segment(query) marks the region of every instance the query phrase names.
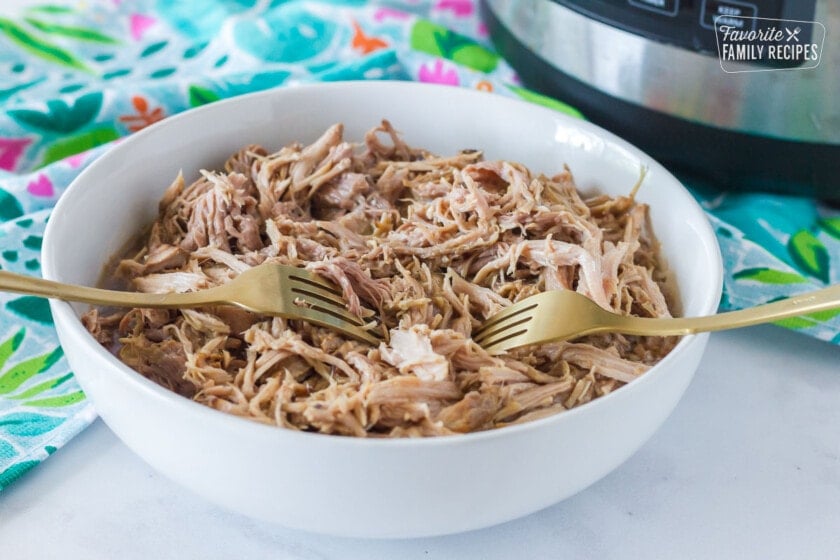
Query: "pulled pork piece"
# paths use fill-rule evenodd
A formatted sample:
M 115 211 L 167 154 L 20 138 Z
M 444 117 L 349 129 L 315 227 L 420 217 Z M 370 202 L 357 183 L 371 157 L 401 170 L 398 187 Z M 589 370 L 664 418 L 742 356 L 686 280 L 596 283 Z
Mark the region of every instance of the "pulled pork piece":
M 126 364 L 165 387 L 218 410 L 289 429 L 362 437 L 406 437 L 443 435 L 498 428 L 555 414 L 602 396 L 637 378 L 670 351 L 676 339 L 604 335 L 516 350 L 493 357 L 471 339 L 472 331 L 504 307 L 547 289 L 576 290 L 610 311 L 648 317 L 669 316 L 664 272 L 645 206 L 628 197 L 581 199 L 568 168 L 553 177 L 534 174 L 519 163 L 484 160 L 480 151 L 468 150 L 442 157 L 407 145 L 387 120 L 355 144 L 344 141 L 342 124 L 334 125 L 310 145 L 291 144 L 273 153 L 255 144 L 240 149 L 217 171 L 205 171 L 189 186 L 179 174 L 160 201 L 160 216 L 137 252 L 117 264 L 115 272 L 128 288 L 153 293 L 197 291 L 226 283 L 254 265 L 271 262 L 303 267 L 336 283 L 343 292 L 349 310 L 380 321 L 391 337 L 376 348 L 304 322 L 263 316 L 227 306 L 167 311 L 136 309 L 105 314 L 93 309 L 82 319 L 87 329 Z
M 391 331 L 389 345 L 380 351 L 381 356 L 384 361 L 398 368 L 401 374 L 411 374 L 424 381 L 442 381 L 449 378 L 449 361 L 442 355 L 435 352 L 429 338 L 429 328 L 424 325 L 415 325 L 407 330 L 395 329 Z

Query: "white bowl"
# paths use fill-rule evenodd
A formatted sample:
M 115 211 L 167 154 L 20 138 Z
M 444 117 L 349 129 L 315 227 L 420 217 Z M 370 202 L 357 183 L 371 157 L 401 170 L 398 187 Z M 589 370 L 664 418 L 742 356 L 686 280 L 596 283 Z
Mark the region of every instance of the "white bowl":
M 78 320 L 86 306 L 50 301 L 60 340 L 78 380 L 108 426 L 135 452 L 157 470 L 208 499 L 232 510 L 289 527 L 336 535 L 363 537 L 418 537 L 466 531 L 504 522 L 547 507 L 589 486 L 628 459 L 665 420 L 691 381 L 708 337 L 686 336 L 662 362 L 633 383 L 583 406 L 549 418 L 494 431 L 428 439 L 370 440 L 296 432 L 262 425 L 207 408 L 164 389 L 131 370 L 95 342 Z M 554 174 L 567 162 L 582 189 L 625 195 L 637 181 L 641 164 L 650 169 L 638 199 L 650 204 L 653 224 L 678 285 L 685 316 L 714 313 L 721 293 L 721 262 L 714 234 L 700 207 L 674 177 L 644 153 L 599 127 L 535 105 L 465 89 L 409 83 L 345 82 L 274 90 L 220 102 L 175 116 L 126 139 L 85 170 L 64 193 L 52 215 L 44 239 L 43 271 L 46 278 L 86 285 L 95 285 L 106 261 L 155 217 L 162 192 L 182 168 L 188 180 L 196 177 L 198 168 L 219 166 L 230 153 L 251 142 L 277 148 L 293 140 L 311 141 L 334 122 L 344 122 L 347 139 L 359 140 L 367 129 L 387 117 L 410 144 L 446 154 L 465 148 L 483 148 L 487 157 L 518 160 L 535 170 Z

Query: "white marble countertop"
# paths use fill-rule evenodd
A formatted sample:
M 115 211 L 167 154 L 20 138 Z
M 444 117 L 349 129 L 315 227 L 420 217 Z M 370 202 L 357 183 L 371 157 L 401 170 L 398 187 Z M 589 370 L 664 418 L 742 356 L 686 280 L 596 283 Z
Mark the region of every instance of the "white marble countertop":
M 219 509 L 157 474 L 133 454 L 100 421 L 0 495 L 0 559 L 60 558 L 64 560 L 265 558 L 366 560 L 446 558 L 469 559 L 551 558 L 614 559 L 751 559 L 836 558 L 840 549 L 840 348 L 773 327 L 761 327 L 712 336 L 707 353 L 690 388 L 668 421 L 639 452 L 617 470 L 578 495 L 536 514 L 496 527 L 460 535 L 404 541 L 370 541 L 333 538 L 297 532 L 251 520 Z

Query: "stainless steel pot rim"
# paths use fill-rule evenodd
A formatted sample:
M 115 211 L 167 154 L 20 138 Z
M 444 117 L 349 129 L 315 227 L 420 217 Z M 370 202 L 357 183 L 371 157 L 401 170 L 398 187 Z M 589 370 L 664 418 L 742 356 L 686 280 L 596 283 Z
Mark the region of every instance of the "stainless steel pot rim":
M 606 94 L 649 109 L 697 123 L 732 131 L 795 141 L 840 145 L 840 103 L 836 102 L 837 86 L 840 82 L 840 49 L 830 47 L 836 38 L 828 35 L 819 66 L 813 69 L 736 73 L 724 73 L 718 58 L 654 41 L 589 18 L 551 0 L 485 0 L 486 7 L 513 36 L 557 70 Z M 840 2 L 818 2 L 815 19 L 830 29 L 840 29 Z

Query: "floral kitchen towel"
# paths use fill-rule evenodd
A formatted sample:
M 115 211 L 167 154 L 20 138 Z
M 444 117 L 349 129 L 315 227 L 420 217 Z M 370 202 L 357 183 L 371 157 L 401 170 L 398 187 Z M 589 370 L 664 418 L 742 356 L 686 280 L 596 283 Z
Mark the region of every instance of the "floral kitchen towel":
M 278 86 L 313 81 L 360 79 L 414 80 L 467 87 L 532 101 L 580 117 L 572 107 L 525 90 L 510 67 L 494 52 L 473 0 L 259 0 L 89 0 L 46 3 L 9 11 L 0 6 L 0 268 L 35 275 L 40 274 L 39 249 L 44 223 L 52 206 L 75 176 L 115 141 L 175 113 L 224 98 Z M 751 195 L 704 195 L 697 191 L 718 232 L 726 263 L 725 309 L 749 306 L 837 282 L 840 259 L 840 221 L 811 200 Z M 43 300 L 0 294 L 0 490 L 59 447 L 91 422 L 95 415 L 69 371 L 51 325 L 50 311 Z M 840 318 L 829 312 L 783 322 L 785 326 L 840 344 Z
M 717 234 L 724 260 L 724 289 L 721 305 L 722 310 L 740 309 L 774 301 L 840 283 L 840 214 L 810 199 L 792 196 L 751 193 L 719 193 L 703 196 L 698 188 L 693 192 L 707 211 Z M 840 344 L 840 308 L 777 321 L 778 325 L 836 344 Z
M 93 409 L 73 378 L 55 333 L 47 299 L 0 293 L 0 490 L 27 470 L 41 461 L 92 422 L 95 417 Z M 40 268 L 40 248 L 48 211 L 41 211 L 0 223 L 0 264 L 3 270 L 24 274 L 38 275 Z

